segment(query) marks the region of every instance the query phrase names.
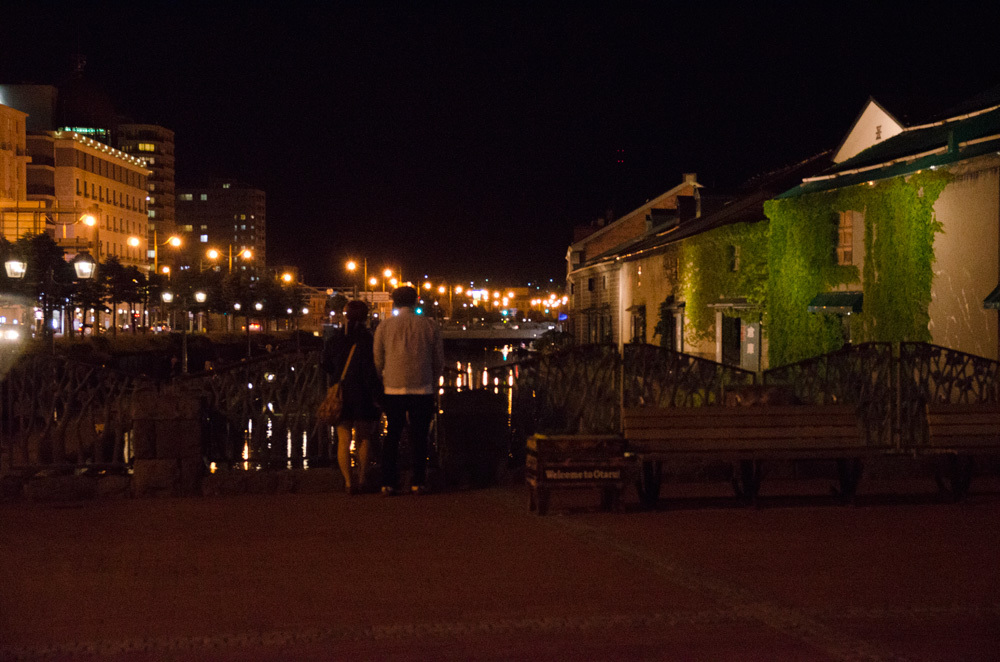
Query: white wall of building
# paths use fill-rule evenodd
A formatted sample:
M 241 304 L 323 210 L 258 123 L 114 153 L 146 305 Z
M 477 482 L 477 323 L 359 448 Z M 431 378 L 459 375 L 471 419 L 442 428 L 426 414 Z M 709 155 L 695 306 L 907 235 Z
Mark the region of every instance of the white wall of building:
M 993 359 L 998 359 L 998 316 L 996 311 L 983 309 L 982 301 L 1000 281 L 1000 159 L 994 159 L 983 170 L 955 170 L 957 177 L 941 194 L 935 205 L 938 221 L 942 224 L 943 232 L 935 236 L 934 249 L 936 260 L 933 266 L 932 301 L 929 308 L 930 322 L 929 326 L 934 344 Z

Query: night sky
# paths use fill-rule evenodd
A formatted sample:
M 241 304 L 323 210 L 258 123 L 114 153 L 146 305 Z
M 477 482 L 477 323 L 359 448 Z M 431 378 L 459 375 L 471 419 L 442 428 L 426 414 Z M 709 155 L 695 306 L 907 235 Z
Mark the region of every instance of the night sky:
M 994 19 L 986 4 L 936 3 L 924 10 L 912 3 L 832 3 L 824 9 L 805 3 L 605 3 L 296 3 L 92 3 L 10 2 L 0 22 L 0 82 L 60 83 L 70 74 L 70 55 L 78 50 L 87 57 L 86 77 L 113 97 L 121 113 L 139 122 L 160 124 L 176 132 L 177 186 L 198 186 L 214 178 L 237 178 L 267 191 L 269 262 L 299 265 L 307 283 L 322 285 L 347 281 L 342 266 L 348 257 L 367 257 L 370 268 L 402 265 L 405 276 L 519 283 L 564 278 L 564 254 L 574 227 L 610 213 L 619 216 L 679 183 L 683 172 L 696 172 L 710 192 L 725 193 L 753 175 L 792 163 L 838 144 L 870 95 L 884 100 L 890 111 L 943 108 L 1000 83 Z

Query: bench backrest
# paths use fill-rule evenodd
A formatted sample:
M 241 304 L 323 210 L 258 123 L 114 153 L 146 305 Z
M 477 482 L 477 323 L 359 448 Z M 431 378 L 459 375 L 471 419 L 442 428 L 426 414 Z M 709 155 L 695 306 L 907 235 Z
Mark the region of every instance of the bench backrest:
M 771 450 L 856 448 L 865 445 L 854 405 L 809 405 L 769 406 L 739 407 L 641 408 L 628 408 L 623 411 L 624 434 L 629 451 L 638 452 L 686 452 L 732 450 Z
M 960 447 L 1000 447 L 1000 403 L 989 403 L 985 404 L 927 404 L 928 429 L 930 445 L 937 448 Z

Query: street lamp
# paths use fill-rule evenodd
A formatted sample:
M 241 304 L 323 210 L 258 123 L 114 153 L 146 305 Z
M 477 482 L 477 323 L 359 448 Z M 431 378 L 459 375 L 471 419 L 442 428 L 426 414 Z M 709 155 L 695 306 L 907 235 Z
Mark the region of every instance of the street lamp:
M 181 238 L 175 235 L 171 236 L 162 244 L 158 243 L 157 231 L 153 229 L 153 243 L 154 273 L 159 273 L 158 252 L 159 246 L 170 246 L 175 249 L 180 247 L 183 243 Z M 165 266 L 163 273 L 169 274 L 169 267 Z
M 253 257 L 253 251 L 248 248 L 242 248 L 237 250 L 236 257 L 245 261 L 250 261 Z M 218 249 L 212 248 L 206 251 L 206 256 L 210 260 L 214 261 L 220 258 L 222 254 Z M 231 272 L 233 267 L 233 261 L 234 257 L 233 250 L 231 243 L 228 247 L 228 271 Z
M 52 341 L 52 351 L 55 352 L 54 337 L 54 332 L 51 321 L 51 311 L 53 306 L 51 288 L 58 284 L 65 284 L 55 280 L 54 265 L 49 265 L 47 272 L 47 286 L 43 292 L 43 311 L 49 311 L 49 317 L 43 316 L 43 323 L 44 331 Z M 96 270 L 96 264 L 93 258 L 87 253 L 80 253 L 69 263 L 73 266 L 76 279 L 81 280 L 87 280 L 93 278 Z M 4 263 L 6 273 L 9 278 L 16 279 L 23 279 L 27 272 L 27 263 L 15 255 L 11 255 Z
M 188 373 L 188 352 L 187 335 L 190 324 L 187 295 L 181 296 L 181 306 L 184 317 L 184 321 L 181 326 L 182 348 L 181 371 L 184 375 Z M 175 299 L 175 296 L 172 291 L 166 290 L 161 293 L 162 300 L 167 304 L 172 304 Z M 202 291 L 195 291 L 194 296 L 195 302 L 204 303 L 207 299 L 206 293 Z
M 352 259 L 347 262 L 345 266 L 348 271 L 354 274 L 358 267 L 358 263 Z M 367 258 L 363 258 L 363 264 L 362 285 L 368 282 Z M 356 284 L 354 287 L 354 298 L 357 299 L 358 291 Z

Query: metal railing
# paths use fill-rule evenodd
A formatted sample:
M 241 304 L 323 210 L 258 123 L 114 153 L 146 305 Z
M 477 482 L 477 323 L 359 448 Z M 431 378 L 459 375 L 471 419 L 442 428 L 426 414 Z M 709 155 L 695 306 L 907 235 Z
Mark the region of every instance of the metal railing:
M 1000 402 L 1000 362 L 922 343 L 872 343 L 846 347 L 834 353 L 756 374 L 650 345 L 628 345 L 621 354 L 613 345 L 580 346 L 549 354 L 535 354 L 485 370 L 488 378 L 468 380 L 463 389 L 489 389 L 506 399 L 513 455 L 530 433 L 619 433 L 622 407 L 648 406 L 663 407 L 723 406 L 737 402 L 731 396 L 778 389 L 804 404 L 856 404 L 869 445 L 891 452 L 917 452 L 927 442 L 925 404 L 932 402 Z M 46 355 L 26 355 L 5 365 L 0 388 L 0 468 L 82 467 L 96 465 L 127 466 L 132 459 L 137 393 L 174 388 L 199 399 L 205 462 L 223 465 L 268 468 L 302 467 L 329 457 L 329 429 L 316 422 L 315 411 L 325 392 L 326 377 L 319 365 L 319 353 L 274 353 L 209 372 L 162 380 Z M 455 388 L 457 373 L 448 373 L 445 390 Z

